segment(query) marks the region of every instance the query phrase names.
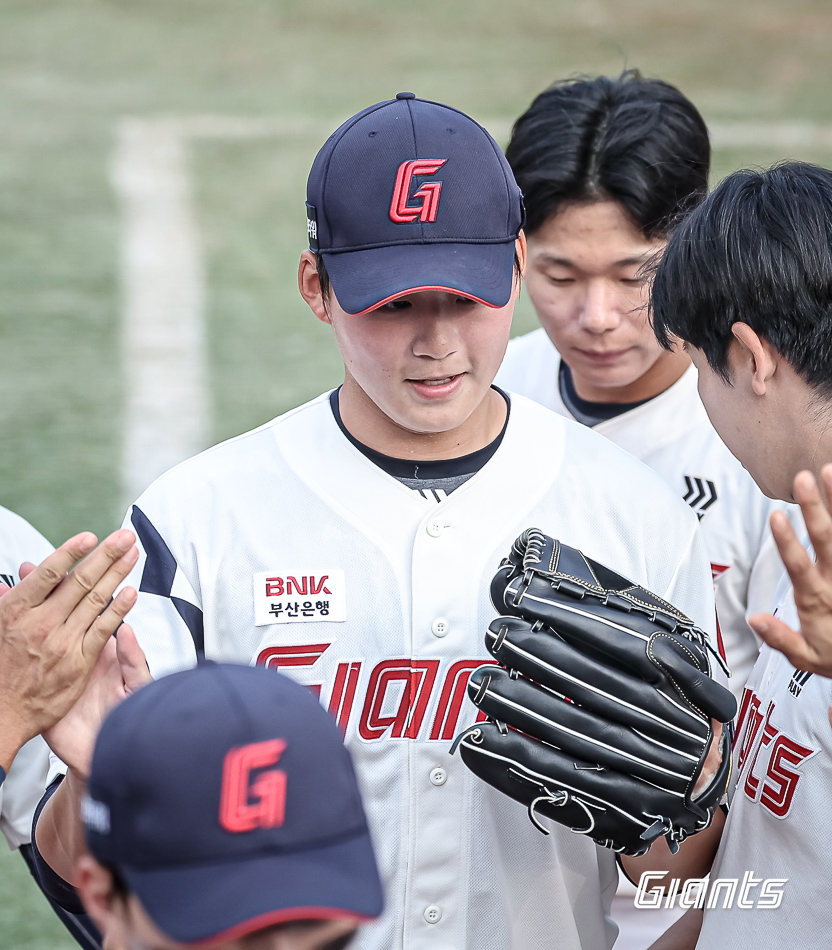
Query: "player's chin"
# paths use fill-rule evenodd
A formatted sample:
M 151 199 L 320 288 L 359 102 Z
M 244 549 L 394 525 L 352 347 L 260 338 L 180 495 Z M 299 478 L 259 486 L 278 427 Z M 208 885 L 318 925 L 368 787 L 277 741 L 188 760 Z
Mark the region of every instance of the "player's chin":
M 437 434 L 454 430 L 466 422 L 481 401 L 471 392 L 463 392 L 447 398 L 426 401 L 415 398 L 407 400 L 407 404 L 401 407 L 395 418 L 399 425 L 411 432 L 425 434 Z

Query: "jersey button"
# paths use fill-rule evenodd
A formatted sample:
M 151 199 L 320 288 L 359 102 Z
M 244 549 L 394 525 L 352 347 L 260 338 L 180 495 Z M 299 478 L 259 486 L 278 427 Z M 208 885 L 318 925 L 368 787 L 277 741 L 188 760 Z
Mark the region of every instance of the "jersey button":
M 442 618 L 436 618 L 433 622 L 431 626 L 432 633 L 438 638 L 442 638 L 446 636 L 449 629 L 449 625 L 446 619 Z
M 441 919 L 442 913 L 440 907 L 436 905 L 430 905 L 424 909 L 423 916 L 428 923 L 433 924 L 438 923 Z
M 436 786 L 443 786 L 447 780 L 447 773 L 445 769 L 441 767 L 435 767 L 430 773 L 429 777 L 432 784 Z
M 444 530 L 444 525 L 438 520 L 435 519 L 430 521 L 426 527 L 427 532 L 430 536 L 435 538 L 440 536 Z

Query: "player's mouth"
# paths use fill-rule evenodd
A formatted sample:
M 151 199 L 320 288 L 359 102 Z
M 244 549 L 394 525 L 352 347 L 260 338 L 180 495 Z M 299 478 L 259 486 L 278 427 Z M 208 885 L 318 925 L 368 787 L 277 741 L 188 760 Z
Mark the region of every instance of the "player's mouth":
M 613 364 L 622 358 L 629 352 L 629 348 L 624 348 L 615 350 L 596 350 L 578 349 L 578 353 L 586 360 L 598 366 L 603 366 Z
M 412 378 L 407 380 L 416 394 L 425 399 L 442 399 L 454 394 L 461 385 L 464 374 L 458 374 L 418 379 Z

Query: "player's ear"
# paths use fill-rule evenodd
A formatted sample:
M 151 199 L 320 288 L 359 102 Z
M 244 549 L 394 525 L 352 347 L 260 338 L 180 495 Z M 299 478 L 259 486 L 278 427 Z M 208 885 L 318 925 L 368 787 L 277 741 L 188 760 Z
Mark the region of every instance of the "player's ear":
M 746 378 L 750 378 L 752 389 L 756 395 L 765 395 L 768 384 L 775 372 L 778 359 L 777 353 L 768 341 L 760 337 L 751 327 L 744 323 L 739 322 L 732 324 L 732 331 L 735 341 L 735 362 L 739 364 L 735 369 L 745 370 Z
M 516 259 L 519 265 L 519 277 L 521 278 L 525 275 L 527 263 L 527 240 L 524 231 L 521 229 L 515 242 L 515 251 Z
M 122 927 L 118 896 L 112 875 L 108 869 L 104 867 L 88 854 L 80 857 L 76 865 L 74 882 L 86 911 L 101 932 L 105 936 Z M 114 946 L 121 946 L 117 942 Z
M 299 263 L 298 276 L 298 284 L 301 295 L 317 318 L 326 323 L 331 323 L 326 301 L 322 291 L 320 279 L 318 274 L 315 254 L 307 249 L 302 252 Z

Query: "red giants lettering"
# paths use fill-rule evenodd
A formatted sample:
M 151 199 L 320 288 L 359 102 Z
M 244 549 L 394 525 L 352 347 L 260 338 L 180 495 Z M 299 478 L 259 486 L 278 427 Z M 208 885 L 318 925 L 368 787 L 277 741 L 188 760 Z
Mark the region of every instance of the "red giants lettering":
M 286 741 L 279 739 L 274 739 L 229 750 L 224 760 L 219 819 L 223 828 L 232 833 L 248 832 L 258 828 L 280 827 L 284 823 L 286 794 L 286 773 L 280 770 L 262 771 L 255 781 L 251 783 L 251 771 L 277 764 L 286 746 Z
M 331 591 L 323 586 L 328 579 L 329 575 L 324 575 L 316 581 L 316 576 L 302 576 L 299 582 L 293 575 L 285 578 L 278 576 L 266 578 L 265 591 L 267 597 L 289 596 L 293 594 L 306 595 L 316 595 L 320 593 L 331 595 Z
M 737 724 L 735 751 L 739 773 L 737 787 L 752 801 L 757 802 L 778 818 L 785 818 L 789 814 L 797 787 L 802 774 L 799 769 L 806 760 L 816 754 L 818 750 L 807 747 L 780 731 L 772 721 L 776 706 L 775 701 L 770 701 L 764 714 L 760 710 L 760 699 L 747 687 L 744 692 Z
M 336 674 L 335 682 L 329 704 L 329 712 L 336 720 L 344 735 L 349 721 L 362 664 L 358 662 L 339 663 Z
M 359 734 L 366 740 L 381 738 L 392 725 L 391 737 L 416 739 L 421 727 L 439 667 L 440 660 L 405 660 L 385 661 L 377 665 L 371 675 L 359 724 Z M 403 683 L 397 709 L 393 715 L 382 714 L 388 688 L 395 682 Z
M 340 661 L 335 667 L 327 708 L 343 732 L 347 733 L 354 708 L 360 711 L 356 728 L 362 740 L 373 741 L 384 737 L 396 739 L 425 739 L 450 741 L 456 736 L 463 713 L 468 681 L 472 670 L 497 661 L 474 658 L 456 660 L 440 675 L 441 660 L 398 658 L 380 661 L 369 672 L 365 687 L 361 685 L 364 660 Z M 262 649 L 257 659 L 257 665 L 278 669 L 291 674 L 290 667 L 313 667 L 332 644 L 272 646 Z M 324 684 L 314 683 L 307 685 L 320 696 Z M 428 712 L 435 701 L 435 709 L 428 719 Z M 485 718 L 480 712 L 477 722 Z
M 457 723 L 471 672 L 483 665 L 496 664 L 496 660 L 484 661 L 475 659 L 458 661 L 448 668 L 434 719 L 430 737 L 433 741 L 437 739 L 452 740 L 457 732 Z M 486 719 L 484 715 L 480 714 L 478 721 Z
M 268 647 L 261 651 L 256 661 L 256 665 L 274 669 L 282 669 L 286 667 L 312 667 L 330 646 L 330 642 L 321 644 L 277 646 Z M 306 684 L 320 697 L 322 684 Z
M 421 222 L 434 222 L 436 218 L 442 182 L 424 182 L 412 197 L 422 199 L 421 204 L 414 206 L 409 204 L 412 176 L 434 174 L 448 159 L 436 159 L 434 160 L 413 160 L 402 163 L 398 170 L 389 213 L 391 220 L 395 223 L 413 223 L 418 216 Z

